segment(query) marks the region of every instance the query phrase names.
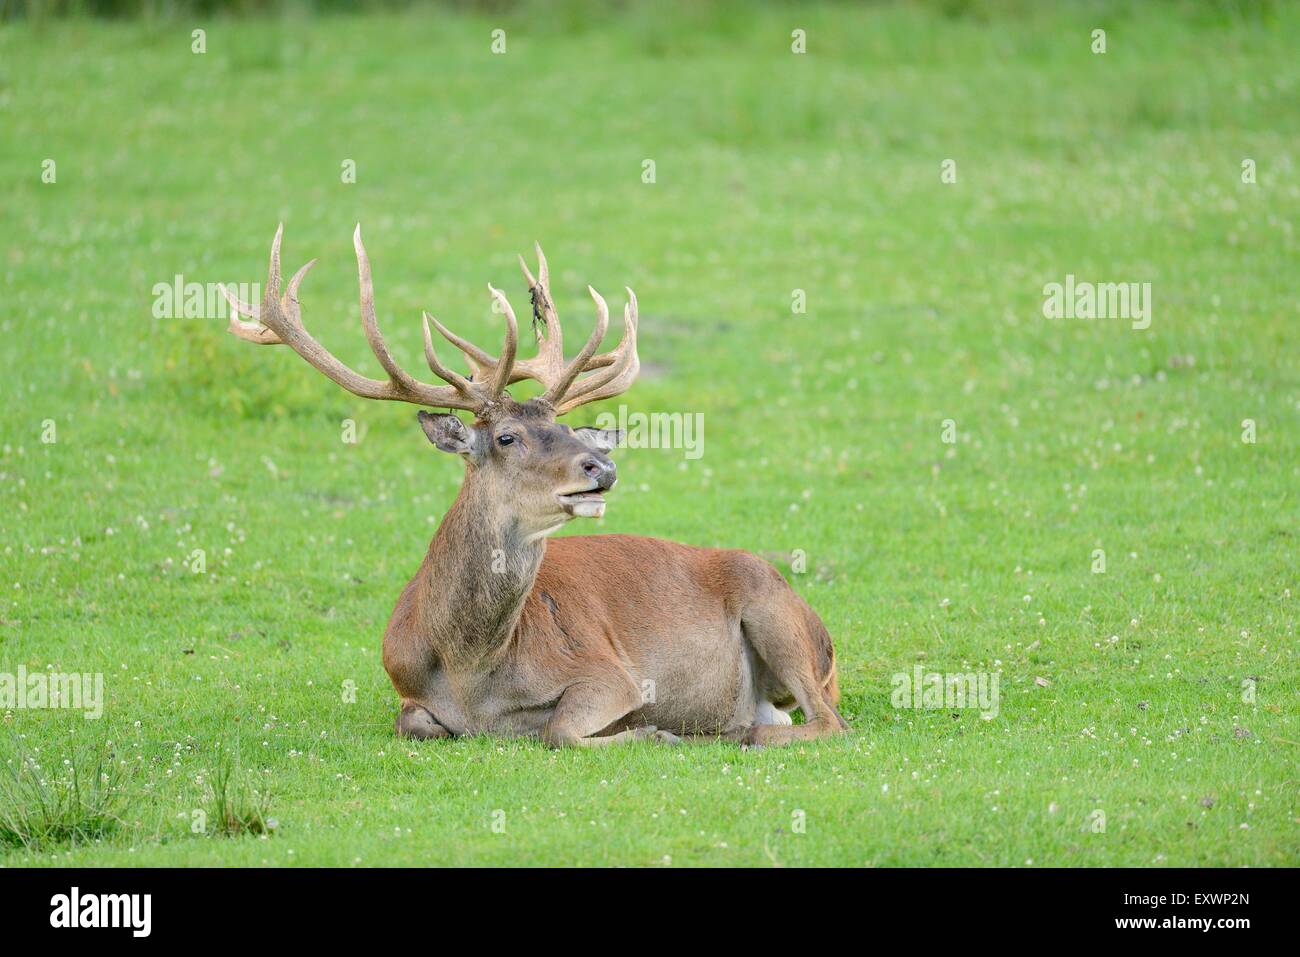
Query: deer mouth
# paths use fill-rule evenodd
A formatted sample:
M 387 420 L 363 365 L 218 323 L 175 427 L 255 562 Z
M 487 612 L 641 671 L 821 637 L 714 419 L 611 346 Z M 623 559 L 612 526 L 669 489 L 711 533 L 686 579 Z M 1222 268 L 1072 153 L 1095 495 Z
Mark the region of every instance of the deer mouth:
M 561 494 L 557 494 L 557 498 L 565 512 L 575 517 L 602 517 L 605 509 L 605 502 L 602 489 L 594 488 L 584 491 Z

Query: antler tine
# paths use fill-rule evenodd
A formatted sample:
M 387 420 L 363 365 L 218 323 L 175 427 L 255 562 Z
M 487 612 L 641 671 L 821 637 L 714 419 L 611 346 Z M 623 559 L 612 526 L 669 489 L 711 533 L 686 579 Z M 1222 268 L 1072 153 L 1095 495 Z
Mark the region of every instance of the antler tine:
M 522 254 L 518 254 L 518 260 L 522 271 L 525 277 L 528 286 L 530 290 L 537 285 L 537 281 L 531 272 Z
M 589 285 L 588 290 L 597 307 L 597 320 L 591 335 L 579 354 L 548 387 L 543 397 L 547 401 L 558 408 L 567 390 L 582 371 L 586 368 L 586 364 L 600 344 L 608 328 L 608 307 L 604 299 Z
M 268 278 L 260 308 L 255 308 L 239 299 L 223 284 L 217 285 L 232 310 L 227 330 L 240 338 L 259 344 L 277 344 L 283 341 L 278 331 L 283 319 L 279 311 L 280 248 L 284 223 L 279 223 L 272 245 L 268 268 Z M 313 260 L 299 269 L 294 278 L 297 283 L 316 260 Z M 236 313 L 247 317 L 254 322 L 244 322 L 238 319 Z M 292 291 L 296 294 L 296 283 L 291 285 Z
M 270 254 L 267 286 L 263 295 L 277 301 L 279 300 L 280 284 L 280 252 L 283 230 L 283 222 L 279 222 L 273 241 Z
M 469 398 L 474 398 L 474 392 L 472 384 L 458 373 L 442 364 L 438 358 L 434 349 L 429 325 L 430 321 L 439 324 L 428 313 L 422 312 L 424 345 L 426 360 L 432 371 L 441 378 L 450 383 L 463 395 Z
M 538 257 L 539 267 L 539 281 L 549 292 L 549 270 L 547 261 L 539 242 L 535 241 L 534 246 Z
M 285 300 L 291 307 L 293 311 L 293 318 L 298 322 L 299 312 L 299 304 L 297 294 L 301 283 L 310 269 L 317 263 L 319 259 L 313 258 L 303 265 L 290 279 L 285 295 Z
M 419 384 L 394 361 L 377 324 L 370 263 L 362 241 L 359 222 L 354 232 L 354 247 L 358 264 L 360 295 L 360 307 L 363 330 L 370 348 L 393 383 L 403 390 L 415 392 Z
M 283 340 L 273 331 L 260 322 L 260 312 L 237 297 L 223 284 L 219 282 L 218 287 L 231 309 L 228 326 L 228 331 L 240 338 L 258 344 L 280 344 Z M 255 321 L 245 322 L 239 319 L 239 315 L 246 316 Z
M 435 318 L 430 316 L 430 320 L 438 331 L 442 335 L 464 355 L 471 369 L 472 375 L 477 379 L 482 371 L 492 369 L 497 360 L 480 347 L 449 330 Z
M 498 398 L 509 383 L 516 356 L 518 340 L 517 322 L 513 310 L 504 294 L 489 284 L 488 288 L 501 308 L 506 320 L 507 328 L 503 347 L 489 391 L 492 399 Z
M 564 367 L 562 330 L 549 286 L 549 267 L 539 243 L 534 243 L 539 265 L 539 277 L 535 279 L 521 255 L 519 261 L 528 285 L 533 307 L 534 319 L 543 318 L 546 332 L 539 339 L 537 356 L 529 362 L 527 373 L 530 377 L 535 377 L 534 373 L 539 373 L 551 379 L 560 374 Z
M 221 291 L 235 312 L 256 321 L 248 323 L 231 316 L 229 331 L 247 341 L 265 345 L 285 344 L 321 373 L 353 394 L 363 398 L 403 401 L 421 405 L 479 411 L 488 403 L 488 398 L 469 388 L 465 380 L 444 376 L 452 385 L 436 386 L 417 381 L 398 366 L 389 352 L 376 324 L 369 261 L 361 241 L 359 224 L 353 236 L 358 262 L 362 322 L 368 342 L 388 375 L 388 381 L 367 378 L 344 365 L 307 332 L 301 320 L 297 289 L 316 260 L 309 261 L 291 277 L 284 296 L 280 296 L 280 250 L 283 228 L 281 223 L 273 240 L 266 286 L 260 311 L 237 299 L 223 284 Z M 430 341 L 426 326 L 426 345 Z
M 624 310 L 624 335 L 618 347 L 607 355 L 611 358 L 611 367 L 604 372 L 594 373 L 576 382 L 557 409 L 557 414 L 562 414 L 580 405 L 621 394 L 629 388 L 639 372 L 639 358 L 637 350 L 637 336 L 639 319 L 635 294 L 628 288 L 629 301 Z

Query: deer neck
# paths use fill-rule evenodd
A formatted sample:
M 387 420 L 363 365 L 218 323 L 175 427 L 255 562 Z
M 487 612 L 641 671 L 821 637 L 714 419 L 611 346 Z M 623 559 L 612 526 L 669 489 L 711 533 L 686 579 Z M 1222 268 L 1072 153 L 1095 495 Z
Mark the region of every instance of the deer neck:
M 506 646 L 514 632 L 526 598 L 531 591 L 544 554 L 546 537 L 527 533 L 499 500 L 494 500 L 474 480 L 471 472 L 432 540 L 424 564 L 426 624 L 447 663 L 478 660 Z

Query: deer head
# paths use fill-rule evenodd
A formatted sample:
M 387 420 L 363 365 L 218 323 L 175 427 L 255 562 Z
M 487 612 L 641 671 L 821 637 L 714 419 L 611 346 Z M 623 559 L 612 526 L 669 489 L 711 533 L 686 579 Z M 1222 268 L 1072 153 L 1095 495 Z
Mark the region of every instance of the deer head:
M 447 329 L 436 319 L 424 313 L 424 350 L 429 369 L 447 385 L 432 385 L 414 379 L 394 361 L 377 326 L 370 266 L 358 226 L 353 236 L 359 272 L 362 329 L 387 379 L 366 378 L 340 362 L 306 331 L 301 319 L 298 290 L 314 259 L 295 272 L 281 296 L 280 250 L 283 224 L 273 239 L 268 277 L 260 309 L 245 303 L 221 287 L 233 310 L 228 331 L 247 341 L 264 345 L 285 344 L 327 377 L 356 396 L 473 412 L 474 420 L 469 424 L 453 413 L 417 413 L 427 438 L 439 449 L 462 456 L 466 464 L 466 486 L 503 521 L 513 521 L 529 539 L 543 535 L 575 517 L 598 517 L 604 513 L 604 494 L 616 481 L 616 467 L 607 455 L 622 438 L 617 431 L 586 428 L 573 429 L 555 420 L 578 406 L 625 392 L 638 373 L 636 297 L 629 288 L 624 314 L 624 334 L 618 346 L 608 353 L 595 354 L 608 328 L 608 308 L 604 299 L 589 286 L 598 313 L 595 327 L 579 354 L 567 363 L 563 357 L 562 332 L 550 292 L 547 262 L 538 245 L 538 274 L 535 278 L 521 256 L 520 264 L 530 289 L 534 323 L 542 321 L 536 357 L 517 359 L 518 324 L 510 304 L 501 290 L 488 286 L 507 323 L 501 354 L 496 358 Z M 464 355 L 471 371 L 468 378 L 443 365 L 434 349 L 431 325 Z M 546 388 L 541 396 L 518 403 L 507 392 L 508 385 L 526 379 L 538 381 Z

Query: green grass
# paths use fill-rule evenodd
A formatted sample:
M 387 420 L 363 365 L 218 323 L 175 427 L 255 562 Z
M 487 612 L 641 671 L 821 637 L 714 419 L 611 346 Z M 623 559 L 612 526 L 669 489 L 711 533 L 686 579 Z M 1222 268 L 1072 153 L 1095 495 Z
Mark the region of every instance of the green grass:
M 0 760 L 56 766 L 101 739 L 130 781 L 119 827 L 50 844 L 0 847 L 2 864 L 1289 865 L 1300 863 L 1300 664 L 1297 660 L 1300 372 L 1296 357 L 1300 14 L 1285 5 L 1242 17 L 1232 5 L 881 7 L 644 6 L 613 14 L 588 9 L 235 20 L 189 16 L 139 23 L 74 20 L 0 26 L 0 516 L 0 670 L 104 672 L 104 718 L 17 708 L 0 714 Z M 686 463 L 680 450 L 625 450 L 607 518 L 566 532 L 630 532 L 781 555 L 805 551 L 809 572 L 791 578 L 835 636 L 851 736 L 787 750 L 634 747 L 554 754 L 533 741 L 478 739 L 411 744 L 392 737 L 395 698 L 379 660 L 381 629 L 459 483 L 459 467 L 426 443 L 410 407 L 353 400 L 286 352 L 237 342 L 217 319 L 153 319 L 154 283 L 264 280 L 267 246 L 283 219 L 287 269 L 321 256 L 302 293 L 306 323 L 343 361 L 377 375 L 359 328 L 350 229 L 363 222 L 388 343 L 409 369 L 420 367 L 420 308 L 481 343 L 497 342 L 485 282 L 525 302 L 514 255 L 542 241 L 568 328 L 590 328 L 584 285 L 639 293 L 645 374 L 626 399 L 632 410 L 703 412 L 705 457 Z M 919 662 L 932 671 L 1001 671 L 1000 713 L 894 710 L 889 679 Z M 1153 323 L 1043 318 L 1042 287 L 1066 277 L 1153 283 Z M 236 748 L 243 810 L 271 795 L 272 834 L 226 837 L 191 827 Z M 1092 28 L 1107 29 L 1108 53 L 1089 52 Z M 808 54 L 790 53 L 792 29 L 807 30 Z M 505 56 L 488 51 L 495 27 L 509 37 Z M 208 53 L 191 54 L 191 30 L 202 26 Z M 342 420 L 356 421 L 361 442 L 341 442 Z M 1257 162 L 1258 183 L 1241 183 L 1244 158 Z M 357 183 L 339 182 L 343 160 L 356 161 Z M 57 161 L 57 183 L 40 182 L 44 159 Z M 939 181 L 947 158 L 957 160 L 957 184 Z

